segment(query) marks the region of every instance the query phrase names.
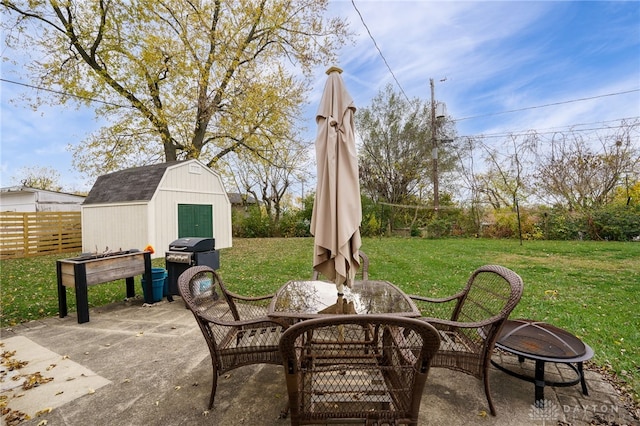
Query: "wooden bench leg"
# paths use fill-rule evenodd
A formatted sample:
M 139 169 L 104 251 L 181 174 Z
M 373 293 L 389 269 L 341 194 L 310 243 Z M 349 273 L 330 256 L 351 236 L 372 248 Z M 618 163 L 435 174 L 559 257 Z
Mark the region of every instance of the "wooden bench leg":
M 56 265 L 57 275 L 57 288 L 58 294 L 59 316 L 61 318 L 65 318 L 68 314 L 68 310 L 66 292 L 66 287 L 62 283 L 62 266 L 61 262 L 57 261 Z
M 89 321 L 88 295 L 88 291 L 86 277 L 86 266 L 82 263 L 74 264 L 75 285 L 77 317 L 78 323 L 84 323 Z

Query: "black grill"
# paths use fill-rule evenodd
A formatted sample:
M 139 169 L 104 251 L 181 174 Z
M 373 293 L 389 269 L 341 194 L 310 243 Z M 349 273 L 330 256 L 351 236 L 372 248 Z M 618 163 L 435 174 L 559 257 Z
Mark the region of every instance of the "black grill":
M 215 270 L 219 268 L 219 251 L 215 250 L 215 239 L 209 238 L 185 237 L 173 241 L 169 246 L 169 250 L 165 254 L 165 263 L 168 275 L 168 284 L 169 292 L 168 299 L 172 301 L 172 296 L 179 294 L 177 282 L 180 275 L 189 268 L 193 266 L 205 265 L 210 267 Z

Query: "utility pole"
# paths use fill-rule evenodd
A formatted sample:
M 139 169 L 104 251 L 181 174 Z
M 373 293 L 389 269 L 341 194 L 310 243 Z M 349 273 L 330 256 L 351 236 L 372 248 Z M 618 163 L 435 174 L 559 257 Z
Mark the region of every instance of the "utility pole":
M 433 190 L 434 194 L 433 198 L 434 204 L 434 214 L 437 215 L 439 208 L 439 199 L 438 176 L 438 148 L 437 135 L 436 112 L 434 81 L 431 77 L 430 81 L 431 97 L 431 137 L 432 141 L 433 181 Z

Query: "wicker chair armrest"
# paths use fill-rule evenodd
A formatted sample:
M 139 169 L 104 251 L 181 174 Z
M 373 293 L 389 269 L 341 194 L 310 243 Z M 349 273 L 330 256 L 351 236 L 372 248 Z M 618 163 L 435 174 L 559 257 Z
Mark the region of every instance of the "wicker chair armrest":
M 433 318 L 444 318 L 451 319 L 456 306 L 463 294 L 464 293 L 459 293 L 452 296 L 440 298 L 433 298 L 417 295 L 411 295 L 409 296 L 416 305 L 420 311 L 422 316 Z
M 431 298 L 419 295 L 409 295 L 409 297 L 413 300 L 419 301 L 421 302 L 438 303 L 442 303 L 451 302 L 457 300 L 463 296 L 463 293 L 458 293 L 458 294 L 446 297 L 440 298 Z
M 445 327 L 450 328 L 466 328 L 470 329 L 479 328 L 485 327 L 493 324 L 503 319 L 501 316 L 495 316 L 481 321 L 471 322 L 465 322 L 455 321 L 438 318 L 425 317 L 421 317 L 420 319 L 427 322 L 432 325 L 437 329 L 441 329 Z
M 285 328 L 287 328 L 290 324 L 286 321 L 274 318 L 265 317 L 253 318 L 245 320 L 233 320 L 229 321 L 221 319 L 217 316 L 209 315 L 205 312 L 199 312 L 197 315 L 206 321 L 220 326 L 240 328 L 248 327 L 260 324 L 270 323 L 274 326 L 279 326 Z
M 228 290 L 225 290 L 227 296 L 235 300 L 243 302 L 250 302 L 257 301 L 268 300 L 272 299 L 275 295 L 275 294 L 262 295 L 258 296 L 246 296 L 237 294 Z
M 237 314 L 237 321 L 255 321 L 266 317 L 268 304 L 275 295 L 273 294 L 254 296 L 247 296 L 238 294 L 230 291 L 225 288 L 224 291 L 228 301 L 234 306 L 234 309 Z M 242 305 L 245 308 L 241 308 Z

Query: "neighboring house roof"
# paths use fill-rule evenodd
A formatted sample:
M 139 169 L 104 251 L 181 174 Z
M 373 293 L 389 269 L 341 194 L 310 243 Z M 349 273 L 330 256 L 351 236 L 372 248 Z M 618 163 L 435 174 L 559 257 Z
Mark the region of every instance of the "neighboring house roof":
M 257 203 L 256 199 L 252 195 L 236 193 L 227 193 L 229 200 L 232 205 L 236 205 L 255 204 Z
M 42 193 L 59 194 L 83 198 L 85 196 L 74 194 L 57 191 L 53 191 L 41 189 L 33 188 L 25 186 L 12 186 L 8 187 L 4 187 L 0 188 L 0 193 Z
M 178 161 L 170 162 L 132 168 L 110 173 L 98 177 L 83 204 L 99 204 L 119 202 L 146 201 L 150 201 L 155 193 L 167 168 L 182 163 Z
M 0 187 L 0 211 L 23 212 L 50 212 L 73 211 L 79 211 L 86 196 L 54 191 L 40 189 L 24 186 Z

